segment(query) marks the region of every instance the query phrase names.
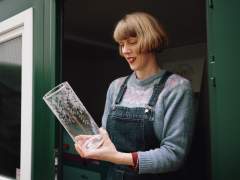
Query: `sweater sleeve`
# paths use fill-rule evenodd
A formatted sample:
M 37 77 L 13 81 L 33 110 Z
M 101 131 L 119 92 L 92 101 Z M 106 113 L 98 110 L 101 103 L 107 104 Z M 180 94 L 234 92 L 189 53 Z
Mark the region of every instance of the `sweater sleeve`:
M 142 152 L 138 152 L 139 160 L 139 174 L 150 173 L 164 173 L 174 171 L 178 169 L 183 163 L 190 144 L 192 134 L 193 124 L 193 105 L 192 92 L 191 87 L 189 82 L 186 84 L 181 84 L 173 88 L 164 98 L 164 113 L 165 113 L 163 121 L 162 137 L 160 147 L 152 150 Z

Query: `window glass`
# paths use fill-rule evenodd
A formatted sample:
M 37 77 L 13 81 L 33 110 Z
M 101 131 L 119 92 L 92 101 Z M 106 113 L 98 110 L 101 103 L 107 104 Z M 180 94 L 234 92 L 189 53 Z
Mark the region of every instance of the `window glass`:
M 2 175 L 12 177 L 16 177 L 16 168 L 20 168 L 20 135 L 21 113 L 21 74 L 22 40 L 21 36 L 2 43 L 0 43 L 0 176 Z

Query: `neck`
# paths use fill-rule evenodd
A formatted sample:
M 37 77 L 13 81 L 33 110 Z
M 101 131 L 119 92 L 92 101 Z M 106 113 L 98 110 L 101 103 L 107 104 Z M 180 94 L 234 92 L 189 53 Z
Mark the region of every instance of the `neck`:
M 154 54 L 150 54 L 147 59 L 143 59 L 148 61 L 147 65 L 142 69 L 140 70 L 136 70 L 135 72 L 138 79 L 142 80 L 146 79 L 151 76 L 157 74 L 161 70 L 157 62 L 156 57 Z

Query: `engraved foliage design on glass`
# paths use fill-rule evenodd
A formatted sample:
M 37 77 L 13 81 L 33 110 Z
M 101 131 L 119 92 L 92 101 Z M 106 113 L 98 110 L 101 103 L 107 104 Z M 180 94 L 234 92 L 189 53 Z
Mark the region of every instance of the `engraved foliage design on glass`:
M 47 93 L 43 98 L 44 100 L 55 115 L 67 131 L 74 141 L 75 141 L 75 136 L 82 134 L 89 135 L 95 135 L 99 134 L 99 129 L 95 122 L 82 103 L 70 86 L 67 82 L 65 82 L 57 86 Z
M 91 131 L 94 131 L 91 126 L 91 121 L 89 116 L 86 112 L 85 108 L 82 105 L 81 109 L 78 105 L 81 104 L 77 98 L 76 97 L 74 92 L 67 86 L 66 85 L 66 90 L 62 91 L 58 91 L 55 95 L 50 98 L 49 101 L 50 105 L 62 121 L 63 124 L 67 125 L 67 127 L 72 127 L 68 129 L 72 131 L 71 133 L 76 135 L 81 134 L 95 134 L 95 133 Z M 78 126 L 75 125 L 78 124 Z

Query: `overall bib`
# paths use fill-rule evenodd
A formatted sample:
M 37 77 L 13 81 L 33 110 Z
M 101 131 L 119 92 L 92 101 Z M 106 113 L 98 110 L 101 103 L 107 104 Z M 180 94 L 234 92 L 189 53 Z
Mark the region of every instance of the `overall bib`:
M 136 107 L 132 108 L 124 107 L 119 105 L 127 88 L 127 83 L 129 75 L 125 80 L 121 87 L 114 104 L 111 109 L 107 121 L 107 130 L 112 141 L 116 147 L 117 150 L 121 152 L 126 152 L 147 151 L 151 149 L 158 148 L 160 147 L 160 143 L 156 136 L 154 132 L 153 124 L 154 120 L 154 107 L 163 88 L 166 81 L 171 74 L 170 72 L 166 71 L 161 79 L 158 83 L 154 85 L 153 92 L 148 103 L 145 107 Z M 152 180 L 173 179 L 171 173 L 163 174 L 140 174 L 128 166 L 126 165 L 118 165 L 112 164 L 109 169 L 107 180 Z

